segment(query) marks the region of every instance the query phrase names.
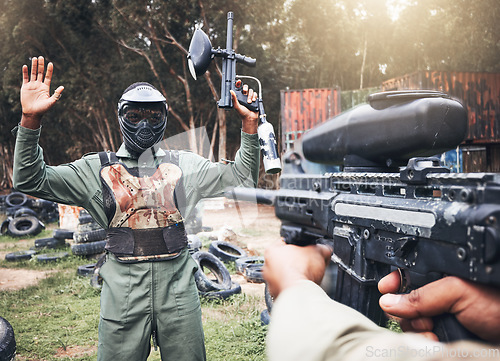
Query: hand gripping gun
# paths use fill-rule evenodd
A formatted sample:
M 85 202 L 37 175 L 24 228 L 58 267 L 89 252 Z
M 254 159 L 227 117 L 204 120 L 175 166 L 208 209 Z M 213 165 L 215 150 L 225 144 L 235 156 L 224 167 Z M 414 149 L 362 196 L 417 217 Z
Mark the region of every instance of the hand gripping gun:
M 221 94 L 218 104 L 219 108 L 233 108 L 230 90 L 235 91 L 239 103 L 251 110 L 259 113 L 259 122 L 258 131 L 259 141 L 263 157 L 264 166 L 266 173 L 273 174 L 281 171 L 281 163 L 277 147 L 277 143 L 273 127 L 267 120 L 262 97 L 262 87 L 260 81 L 256 78 L 248 76 L 236 75 L 236 62 L 253 67 L 256 63 L 256 59 L 235 53 L 233 46 L 233 13 L 228 11 L 227 18 L 227 30 L 226 49 L 217 48 L 213 48 L 207 35 L 198 27 L 195 31 L 189 47 L 188 62 L 188 66 L 191 74 L 195 80 L 205 73 L 214 57 L 220 57 L 223 59 L 222 64 L 222 71 Z M 258 84 L 259 88 L 258 99 L 254 102 L 248 104 L 247 97 L 242 92 L 241 81 L 239 82 L 235 79 L 244 79 L 242 78 L 255 80 Z

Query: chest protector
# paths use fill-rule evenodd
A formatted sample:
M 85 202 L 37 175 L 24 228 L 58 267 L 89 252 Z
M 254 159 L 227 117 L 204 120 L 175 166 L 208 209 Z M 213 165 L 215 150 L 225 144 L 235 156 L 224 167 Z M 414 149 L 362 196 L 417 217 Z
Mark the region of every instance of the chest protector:
M 167 160 L 161 163 L 155 168 L 129 168 L 119 161 L 114 153 L 99 152 L 101 163 L 100 177 L 102 184 L 104 207 L 108 222 L 107 250 L 113 253 L 120 260 L 124 262 L 134 262 L 150 260 L 162 260 L 172 258 L 178 255 L 187 244 L 187 239 L 182 216 L 177 206 L 177 201 L 179 194 L 183 194 L 180 180 L 182 176 L 182 172 L 178 165 L 178 153 L 174 152 L 167 153 Z

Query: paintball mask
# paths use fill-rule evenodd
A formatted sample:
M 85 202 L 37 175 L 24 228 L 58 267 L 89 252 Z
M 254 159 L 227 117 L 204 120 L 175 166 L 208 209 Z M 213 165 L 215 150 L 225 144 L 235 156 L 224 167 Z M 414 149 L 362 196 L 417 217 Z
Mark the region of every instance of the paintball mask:
M 133 84 L 125 90 L 118 104 L 118 115 L 120 128 L 126 148 L 131 152 L 136 154 L 140 154 L 162 140 L 166 126 L 168 109 L 165 97 L 155 88 L 149 83 L 142 82 Z

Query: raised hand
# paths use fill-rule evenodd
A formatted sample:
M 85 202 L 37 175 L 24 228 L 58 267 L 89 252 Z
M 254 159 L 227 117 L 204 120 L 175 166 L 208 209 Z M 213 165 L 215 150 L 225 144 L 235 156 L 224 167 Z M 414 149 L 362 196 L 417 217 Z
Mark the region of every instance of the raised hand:
M 60 97 L 64 87 L 60 85 L 51 97 L 50 92 L 50 88 L 53 72 L 53 64 L 49 62 L 45 76 L 44 75 L 45 66 L 44 65 L 44 57 L 32 57 L 31 72 L 30 74 L 27 64 L 22 67 L 23 83 L 21 89 L 21 98 L 22 114 L 21 125 L 28 128 L 35 129 L 39 128 L 42 116 L 50 109 L 51 109 Z
M 235 109 L 239 115 L 242 121 L 242 129 L 245 133 L 252 134 L 257 133 L 258 119 L 259 114 L 248 109 L 240 104 L 237 99 L 235 92 L 231 90 L 232 102 Z M 252 90 L 254 89 L 249 88 L 247 84 L 243 84 L 243 94 L 247 95 L 247 100 L 249 104 L 257 100 L 258 94 Z

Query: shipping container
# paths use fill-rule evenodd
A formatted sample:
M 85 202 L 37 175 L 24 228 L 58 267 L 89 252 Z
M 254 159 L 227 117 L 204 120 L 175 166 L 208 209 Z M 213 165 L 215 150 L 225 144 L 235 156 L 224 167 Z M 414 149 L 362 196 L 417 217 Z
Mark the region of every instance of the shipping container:
M 500 143 L 500 73 L 458 72 L 426 71 L 421 71 L 406 75 L 386 81 L 382 85 L 382 90 L 386 91 L 390 90 L 421 89 L 438 90 L 448 94 L 460 101 L 467 108 L 469 126 L 465 141 L 466 144 L 483 144 Z
M 340 88 L 317 88 L 319 89 L 285 90 L 281 90 L 281 125 L 282 143 L 283 151 L 289 150 L 293 144 L 294 140 L 300 138 L 301 134 L 305 131 L 339 114 L 341 109 L 340 92 Z

